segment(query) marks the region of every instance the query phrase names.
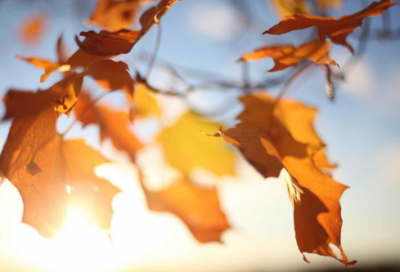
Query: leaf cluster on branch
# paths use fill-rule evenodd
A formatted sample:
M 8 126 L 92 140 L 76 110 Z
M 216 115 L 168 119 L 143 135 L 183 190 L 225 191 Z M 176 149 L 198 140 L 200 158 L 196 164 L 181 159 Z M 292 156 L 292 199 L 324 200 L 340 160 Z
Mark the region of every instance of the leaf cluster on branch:
M 226 143 L 237 148 L 245 159 L 265 178 L 283 175 L 293 207 L 295 235 L 300 252 L 333 257 L 348 267 L 356 263 L 348 260 L 341 245 L 341 232 L 342 224 L 340 198 L 348 187 L 334 180 L 331 175 L 336 166 L 330 163 L 326 154 L 326 145 L 312 126 L 318 109 L 283 97 L 289 87 L 307 68 L 319 66 L 323 68 L 327 76 L 327 82 L 331 83 L 338 65 L 329 54 L 331 43 L 344 46 L 354 54 L 359 53 L 345 39 L 361 25 L 366 18 L 380 15 L 396 4 L 388 0 L 373 3 L 359 12 L 339 18 L 311 15 L 310 1 L 314 3 L 321 15 L 325 14 L 333 7 L 339 4 L 339 0 L 298 1 L 282 0 L 270 1 L 279 13 L 287 16 L 263 33 L 270 35 L 282 35 L 292 31 L 316 27 L 318 39 L 311 38 L 298 46 L 291 44 L 266 45 L 240 57 L 239 62 L 257 61 L 266 58 L 272 58 L 275 65 L 269 72 L 300 66 L 296 73 L 284 82 L 281 92 L 274 98 L 259 86 L 249 83 L 242 86 L 231 83 L 215 82 L 214 87 L 243 88 L 247 93 L 239 98 L 245 109 L 237 117 L 239 124 L 227 130 L 194 111 L 188 111 L 172 126 L 164 128 L 155 139 L 163 148 L 166 159 L 170 165 L 180 171 L 181 177 L 161 191 L 153 191 L 146 185 L 146 177 L 137 158 L 137 152 L 146 146 L 129 127 L 138 118 L 161 117 L 162 113 L 153 94 L 185 96 L 175 91 L 162 91 L 152 87 L 147 80 L 156 57 L 154 52 L 146 77 L 130 68 L 126 62 L 113 60 L 116 56 L 129 53 L 141 39 L 153 26 L 157 26 L 161 34 L 160 20 L 180 0 L 162 0 L 142 13 L 139 19 L 140 29 L 129 29 L 144 6 L 158 1 L 150 0 L 98 0 L 97 7 L 87 21 L 105 30 L 83 32 L 75 39 L 79 49 L 68 58 L 61 36 L 57 42 L 57 62 L 36 57 L 16 57 L 45 71 L 39 81 L 44 82 L 55 72 L 62 72 L 63 78 L 48 89 L 35 91 L 9 89 L 3 100 L 7 108 L 3 121 L 13 119 L 10 131 L 0 157 L 0 168 L 3 176 L 11 181 L 21 194 L 24 204 L 23 222 L 30 225 L 45 237 L 52 237 L 60 230 L 69 206 L 77 204 L 86 206 L 91 217 L 101 229 L 108 230 L 113 213 L 111 202 L 120 189 L 95 175 L 93 168 L 108 161 L 94 149 L 86 145 L 83 139 L 66 140 L 65 136 L 75 124 L 80 123 L 84 126 L 94 124 L 100 127 L 100 140 L 110 139 L 115 148 L 128 154 L 131 162 L 137 165 L 140 180 L 149 208 L 154 211 L 173 213 L 181 219 L 199 242 L 220 242 L 222 233 L 231 228 L 228 218 L 221 209 L 216 187 L 204 188 L 192 181 L 191 172 L 197 167 L 202 167 L 217 175 L 234 175 L 236 154 Z M 108 93 L 122 90 L 131 107 L 129 112 L 95 104 Z M 106 93 L 96 99 L 82 85 L 86 77 L 92 78 Z M 57 119 L 65 113 L 68 117 L 73 111 L 77 120 L 61 134 L 56 128 Z M 33 39 L 37 34 L 40 22 L 32 23 L 26 27 L 25 40 Z M 339 248 L 342 258 L 337 258 L 330 244 Z M 170 66 L 173 76 L 180 77 Z M 188 91 L 197 87 L 188 85 Z

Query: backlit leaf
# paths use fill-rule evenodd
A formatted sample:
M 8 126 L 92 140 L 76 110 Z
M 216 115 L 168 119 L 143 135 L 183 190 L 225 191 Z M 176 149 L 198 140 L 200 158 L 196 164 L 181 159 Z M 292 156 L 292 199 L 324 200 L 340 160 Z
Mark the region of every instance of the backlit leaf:
M 283 45 L 267 46 L 257 49 L 250 53 L 245 54 L 241 57 L 240 61 L 256 61 L 268 57 L 273 58 L 275 65 L 269 72 L 278 71 L 285 69 L 291 66 L 296 67 L 299 61 L 307 59 L 319 64 L 326 64 L 338 66 L 338 65 L 329 55 L 329 48 L 331 44 L 326 41 L 313 40 L 313 41 L 303 44 L 298 48 L 291 45 Z
M 286 17 L 279 23 L 262 34 L 281 35 L 293 31 L 307 28 L 315 26 L 318 28 L 318 35 L 320 40 L 322 41 L 327 37 L 329 37 L 333 43 L 339 44 L 345 46 L 352 52 L 354 52 L 353 48 L 346 41 L 348 35 L 352 33 L 357 27 L 361 27 L 364 19 L 368 17 L 372 17 L 380 15 L 392 6 L 396 5 L 399 3 L 394 3 L 390 0 L 383 0 L 379 2 L 374 2 L 365 9 L 359 12 L 349 15 L 341 16 L 338 20 L 334 17 L 321 17 L 317 16 L 296 14 Z

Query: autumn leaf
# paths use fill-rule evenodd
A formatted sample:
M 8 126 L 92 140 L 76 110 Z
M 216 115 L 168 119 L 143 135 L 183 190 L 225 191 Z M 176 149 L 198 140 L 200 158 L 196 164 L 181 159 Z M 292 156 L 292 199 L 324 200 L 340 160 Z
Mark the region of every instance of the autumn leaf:
M 100 229 L 110 229 L 110 221 L 113 213 L 111 203 L 114 196 L 118 193 L 119 189 L 102 179 L 97 178 L 93 168 L 108 161 L 91 148 L 86 145 L 83 140 L 64 141 L 55 129 L 58 113 L 51 107 L 51 103 L 40 101 L 51 92 L 38 92 L 37 97 L 31 93 L 11 94 L 6 96 L 6 106 L 10 107 L 19 104 L 15 99 L 29 99 L 30 103 L 24 100 L 23 105 L 27 107 L 26 112 L 16 111 L 7 108 L 8 118 L 14 117 L 10 132 L 0 157 L 1 172 L 16 186 L 22 197 L 24 204 L 24 213 L 22 221 L 38 230 L 40 234 L 46 237 L 51 237 L 61 230 L 69 207 L 80 206 L 90 214 L 90 219 L 97 223 Z M 37 103 L 43 106 L 40 111 Z
M 77 119 L 82 122 L 84 127 L 91 124 L 99 125 L 100 129 L 100 138 L 102 141 L 107 138 L 110 138 L 115 148 L 119 150 L 127 152 L 133 162 L 135 162 L 135 153 L 143 146 L 129 129 L 130 122 L 128 114 L 122 111 L 113 111 L 105 106 L 96 106 L 90 98 L 88 94 L 82 92 L 77 105 L 74 109 Z
M 111 55 L 115 56 L 121 54 L 125 54 L 130 52 L 137 41 L 140 31 L 132 31 L 123 29 L 116 32 L 102 31 L 98 33 L 94 31 L 85 32 L 81 32 L 80 35 L 85 37 L 84 41 L 80 41 L 76 36 L 76 42 L 80 49 L 86 53 L 91 55 L 100 56 L 104 56 Z
M 143 186 L 144 191 L 149 209 L 154 211 L 165 212 L 171 212 L 180 218 L 187 226 L 193 235 L 199 242 L 203 243 L 215 241 L 220 243 L 222 233 L 226 230 L 230 228 L 230 226 L 225 215 L 221 210 L 217 190 L 214 188 L 204 188 L 196 186 L 186 180 L 182 180 L 174 183 L 168 187 L 160 191 L 152 191 Z
M 56 62 L 36 57 L 28 57 L 16 56 L 16 58 L 27 62 L 31 64 L 40 69 L 45 71 L 41 77 L 40 82 L 46 81 L 49 76 L 55 71 L 64 72 L 68 73 L 78 68 L 87 68 L 91 64 L 98 61 L 110 58 L 110 56 L 94 56 L 87 54 L 81 50 L 77 50 L 71 57 L 67 59 L 66 55 L 66 51 L 62 42 L 62 36 L 60 36 L 57 42 L 57 47 L 56 45 L 58 61 Z
M 71 73 L 63 79 L 52 86 L 47 90 L 57 96 L 54 100 L 54 110 L 58 111 L 58 112 L 67 114 L 68 116 L 75 105 L 77 101 L 78 97 L 80 93 L 83 80 L 83 75 L 75 73 Z
M 135 110 L 135 116 L 144 118 L 150 116 L 155 115 L 153 116 L 160 117 L 161 115 L 161 110 L 156 99 L 151 93 L 152 92 L 149 88 L 149 86 L 144 83 L 140 82 L 139 82 L 137 86 L 135 88 L 134 100 Z
M 157 140 L 162 145 L 166 159 L 170 165 L 181 171 L 184 176 L 188 177 L 191 171 L 196 167 L 202 167 L 210 171 L 219 176 L 225 175 L 234 174 L 234 169 L 235 157 L 234 152 L 227 148 L 224 143 L 213 137 L 208 137 L 202 134 L 202 132 L 211 133 L 217 132 L 221 125 L 216 123 L 203 120 L 198 115 L 193 112 L 186 112 L 176 124 L 171 127 L 165 129 L 158 135 Z
M 383 0 L 379 2 L 374 2 L 364 10 L 351 15 L 341 16 L 338 20 L 334 17 L 321 17 L 317 16 L 296 14 L 286 17 L 279 23 L 262 34 L 281 35 L 293 31 L 307 28 L 315 26 L 318 28 L 318 35 L 320 40 L 322 41 L 327 37 L 329 37 L 333 43 L 339 44 L 345 46 L 354 54 L 354 50 L 346 41 L 348 35 L 352 33 L 357 27 L 361 27 L 364 19 L 368 17 L 372 17 L 380 15 L 392 6 L 396 5 L 399 3 L 394 3 L 390 0 Z
M 250 53 L 244 54 L 240 59 L 240 61 L 256 61 L 264 58 L 269 57 L 273 58 L 275 65 L 269 72 L 284 70 L 288 67 L 296 67 L 299 61 L 307 59 L 319 64 L 326 64 L 338 66 L 338 65 L 329 55 L 329 48 L 331 44 L 326 41 L 313 40 L 313 41 L 303 44 L 298 48 L 291 45 L 283 45 L 267 46 L 257 49 Z
M 143 37 L 154 24 L 158 24 L 161 18 L 173 5 L 182 0 L 161 0 L 157 6 L 151 8 L 144 12 L 140 19 L 142 29 L 140 30 L 131 31 L 126 29 L 122 29 L 116 32 L 102 31 L 98 33 L 93 31 L 85 32 L 81 32 L 80 35 L 86 38 L 81 42 L 76 35 L 76 42 L 80 49 L 81 49 L 88 54 L 98 56 L 103 56 L 110 55 L 115 56 L 121 54 L 126 54 L 130 52 L 135 44 Z
M 158 5 L 149 9 L 143 13 L 140 19 L 140 23 L 142 27 L 141 33 L 142 37 L 153 25 L 158 24 L 160 20 L 166 13 L 170 8 L 178 2 L 183 1 L 181 0 L 161 0 Z
M 303 14 L 310 13 L 310 9 L 309 5 L 306 4 L 304 0 L 269 0 L 269 2 L 276 10 L 279 15 L 283 17 L 291 15 L 296 13 L 297 14 Z M 341 5 L 342 1 L 343 0 L 316 0 L 315 3 L 320 11 L 326 11 L 327 8 L 337 8 Z
M 116 62 L 112 60 L 103 60 L 94 63 L 87 68 L 82 74 L 84 76 L 89 76 L 93 78 L 96 82 L 99 85 L 108 91 L 122 90 L 129 94 L 129 95 L 133 97 L 134 87 L 134 81 L 129 72 L 129 68 L 127 64 L 121 61 Z
M 19 39 L 25 44 L 29 45 L 33 45 L 37 44 L 37 43 L 43 35 L 43 34 L 48 23 L 48 18 L 46 14 L 40 13 L 39 14 L 35 14 L 29 17 L 24 21 L 22 23 L 19 30 Z
M 307 7 L 304 1 L 302 0 L 268 0 L 271 5 L 272 5 L 279 15 L 283 17 L 294 14 L 294 13 L 301 14 L 307 13 Z
M 32 57 L 24 57 L 20 56 L 16 56 L 17 59 L 25 61 L 40 69 L 45 71 L 45 73 L 41 76 L 40 81 L 43 82 L 55 71 L 60 68 L 60 64 L 49 60 L 40 58 Z
M 136 17 L 137 12 L 141 5 L 145 4 L 150 1 L 142 0 L 127 0 L 123 1 L 107 0 L 99 0 L 95 9 L 93 13 L 90 17 L 87 22 L 101 27 L 110 31 L 118 31 L 118 30 L 130 28 Z
M 329 245 L 333 244 L 340 249 L 342 256 L 341 262 L 347 266 L 352 265 L 356 262 L 349 262 L 341 246 L 340 237 L 342 222 L 341 216 L 340 197 L 348 187 L 339 183 L 320 170 L 326 167 L 324 163 L 315 164 L 314 158 L 325 146 L 312 126 L 316 110 L 301 103 L 292 101 L 281 101 L 275 102 L 273 98 L 261 92 L 255 95 L 248 95 L 240 98 L 246 109 L 237 117 L 241 122 L 235 127 L 221 133 L 222 137 L 228 142 L 238 147 L 244 156 L 265 178 L 272 177 L 277 177 L 282 169 L 287 170 L 286 180 L 290 198 L 293 203 L 296 238 L 300 252 L 312 253 L 337 258 Z

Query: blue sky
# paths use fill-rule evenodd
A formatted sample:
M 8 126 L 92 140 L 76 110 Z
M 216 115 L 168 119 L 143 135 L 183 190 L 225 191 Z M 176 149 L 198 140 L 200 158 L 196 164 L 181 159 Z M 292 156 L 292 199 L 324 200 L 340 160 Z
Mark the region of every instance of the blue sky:
M 310 264 L 304 264 L 295 242 L 291 207 L 283 180 L 279 179 L 264 180 L 241 159 L 238 163 L 239 178 L 225 177 L 218 187 L 222 204 L 234 229 L 224 234 L 225 245 L 199 245 L 192 238 L 183 224 L 172 215 L 150 213 L 145 210 L 143 196 L 131 182 L 123 183 L 125 193 L 116 199 L 114 205 L 116 212 L 113 221 L 114 245 L 102 238 L 76 240 L 74 244 L 63 241 L 44 241 L 33 229 L 18 223 L 22 212 L 22 203 L 16 190 L 9 182 L 0 186 L 0 266 L 5 271 L 25 271 L 28 267 L 33 271 L 80 271 L 123 271 L 128 268 L 161 271 L 250 271 L 303 270 L 328 266 L 341 267 L 336 261 L 323 257 L 309 256 Z M 300 87 L 295 84 L 289 96 L 318 107 L 319 113 L 316 122 L 316 128 L 327 145 L 330 159 L 340 165 L 334 173 L 334 179 L 351 187 L 341 199 L 343 220 L 342 243 L 349 258 L 358 260 L 360 265 L 378 264 L 390 260 L 395 261 L 400 251 L 400 184 L 400 106 L 400 66 L 399 41 L 372 41 L 358 64 L 347 78 L 347 82 L 337 86 L 337 96 L 333 103 L 326 98 L 324 74 L 316 68 L 307 81 L 299 79 Z M 282 36 L 261 36 L 262 32 L 278 22 L 279 18 L 273 14 L 264 1 L 250 1 L 255 22 L 250 30 L 239 23 L 246 20 L 242 10 L 223 0 L 184 0 L 174 6 L 162 20 L 163 36 L 158 56 L 191 80 L 190 68 L 207 72 L 216 78 L 237 81 L 241 81 L 241 65 L 234 62 L 243 54 L 263 45 L 287 43 L 300 44 L 307 30 Z M 77 15 L 74 8 L 80 1 L 29 2 L 5 1 L 0 5 L 0 34 L 2 38 L 0 45 L 0 91 L 3 96 L 9 88 L 36 90 L 39 86 L 42 90 L 57 81 L 59 75 L 52 75 L 44 85 L 39 83 L 40 71 L 16 59 L 14 55 L 37 56 L 55 59 L 55 41 L 62 32 L 72 52 L 76 49 L 73 36 L 88 28 L 81 23 L 94 7 L 94 0 L 81 5 Z M 187 99 L 198 108 L 207 111 L 229 106 L 233 108 L 221 118 L 229 123 L 240 108 L 235 99 L 241 93 L 236 90 L 220 91 L 196 91 Z M 27 48 L 19 42 L 16 34 L 20 23 L 30 14 L 47 9 L 50 19 L 50 25 L 39 45 L 34 48 Z M 153 49 L 156 33 L 154 27 L 129 55 L 123 56 L 144 71 L 147 65 L 136 60 Z M 108 166 L 101 172 L 117 185 L 135 178 L 135 169 L 125 161 L 121 166 Z M 250 65 L 251 79 L 257 81 L 267 76 L 271 78 L 280 74 L 266 75 L 265 71 L 272 67 L 272 60 L 266 60 Z M 150 79 L 153 84 L 165 89 L 176 87 L 176 83 L 166 79 L 158 65 Z M 84 135 L 92 146 L 100 147 L 96 127 L 83 130 L 78 127 L 72 135 Z M 331 56 L 342 66 L 351 55 L 343 47 L 333 45 Z M 336 14 L 348 14 L 359 10 L 359 1 L 345 1 L 345 5 Z M 151 120 L 134 128 L 147 135 L 158 128 Z M 187 107 L 175 99 L 161 98 L 164 108 L 179 106 L 183 110 Z M 393 28 L 400 27 L 399 6 L 390 11 Z M 10 124 L 2 124 L 0 128 L 0 142 L 4 144 Z M 380 29 L 381 18 L 372 18 L 372 29 Z M 96 255 L 87 255 L 93 248 L 93 240 L 99 242 Z M 108 167 L 120 167 L 120 175 L 111 175 Z M 122 105 L 120 96 L 116 94 L 110 98 L 117 105 Z M 103 260 L 97 268 L 89 262 L 98 260 L 101 255 Z M 106 154 L 112 148 L 107 143 L 101 147 Z M 357 49 L 357 40 L 351 37 L 350 42 Z M 280 88 L 272 88 L 271 93 L 276 94 Z M 177 118 L 172 113 L 170 122 Z M 73 262 L 83 256 L 85 260 Z M 359 29 L 352 36 L 361 34 Z

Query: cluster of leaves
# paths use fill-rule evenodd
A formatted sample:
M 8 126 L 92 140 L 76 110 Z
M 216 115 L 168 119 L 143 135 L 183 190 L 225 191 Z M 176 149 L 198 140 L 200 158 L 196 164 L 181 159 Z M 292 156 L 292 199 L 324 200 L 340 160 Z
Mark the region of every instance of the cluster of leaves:
M 106 180 L 96 177 L 93 168 L 108 161 L 82 140 L 66 140 L 64 136 L 69 130 L 59 134 L 55 126 L 60 115 L 75 113 L 76 118 L 83 126 L 94 124 L 100 126 L 100 140 L 110 138 L 115 148 L 127 153 L 133 163 L 137 165 L 142 187 L 150 210 L 170 212 L 178 216 L 187 226 L 199 242 L 220 241 L 222 233 L 231 227 L 225 215 L 221 209 L 216 188 L 204 188 L 192 182 L 190 172 L 199 165 L 217 175 L 234 174 L 235 153 L 222 140 L 237 147 L 245 159 L 264 177 L 278 177 L 283 171 L 294 212 L 294 221 L 297 244 L 301 253 L 313 253 L 338 259 L 329 245 L 334 244 L 341 250 L 341 262 L 348 267 L 356 262 L 349 262 L 342 248 L 340 239 L 342 223 L 340 201 L 342 194 L 348 187 L 334 180 L 329 173 L 336 167 L 328 161 L 325 151 L 326 146 L 312 126 L 317 110 L 300 102 L 283 99 L 284 89 L 275 99 L 260 89 L 239 98 L 245 109 L 237 118 L 240 122 L 234 127 L 226 130 L 220 129 L 221 125 L 207 120 L 192 111 L 185 113 L 176 124 L 161 131 L 156 140 L 162 145 L 168 163 L 180 171 L 182 175 L 175 183 L 160 191 L 152 191 L 147 185 L 136 156 L 137 152 L 145 146 L 128 127 L 137 117 L 160 116 L 161 112 L 151 92 L 161 92 L 152 88 L 138 72 L 133 78 L 126 63 L 112 60 L 116 56 L 129 53 L 152 26 L 160 24 L 160 20 L 178 0 L 162 0 L 154 6 L 144 11 L 139 20 L 142 29 L 129 30 L 143 6 L 156 1 L 134 0 L 117 1 L 111 0 L 99 0 L 95 10 L 88 21 L 107 30 L 98 32 L 92 31 L 79 33 L 85 40 L 75 39 L 79 49 L 68 58 L 61 36 L 57 42 L 58 61 L 52 61 L 34 57 L 16 57 L 44 70 L 41 83 L 56 71 L 63 73 L 63 79 L 46 90 L 30 91 L 10 89 L 3 99 L 7 109 L 3 121 L 13 119 L 9 134 L 0 157 L 1 174 L 10 180 L 20 192 L 24 203 L 23 222 L 37 229 L 40 234 L 46 237 L 53 237 L 61 228 L 69 206 L 78 203 L 85 206 L 93 220 L 103 229 L 109 229 L 112 215 L 111 201 L 120 190 Z M 275 65 L 270 72 L 297 66 L 300 61 L 309 60 L 313 66 L 339 66 L 329 55 L 330 43 L 325 39 L 330 38 L 332 43 L 344 46 L 354 53 L 353 48 L 345 40 L 366 18 L 379 15 L 395 4 L 389 0 L 376 1 L 360 12 L 337 19 L 308 15 L 308 6 L 302 1 L 272 1 L 281 13 L 288 16 L 263 34 L 280 35 L 293 31 L 317 26 L 319 39 L 307 41 L 298 47 L 291 45 L 279 45 L 265 46 L 241 57 L 241 62 L 254 61 L 269 57 L 274 60 Z M 87 90 L 81 88 L 85 77 L 89 77 L 108 92 L 122 90 L 132 106 L 130 112 L 116 111 L 104 106 L 98 106 Z M 320 9 L 325 10 L 341 1 L 318 0 L 317 4 Z M 219 132 L 212 137 L 199 131 Z

